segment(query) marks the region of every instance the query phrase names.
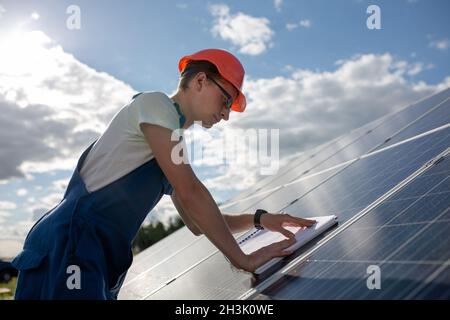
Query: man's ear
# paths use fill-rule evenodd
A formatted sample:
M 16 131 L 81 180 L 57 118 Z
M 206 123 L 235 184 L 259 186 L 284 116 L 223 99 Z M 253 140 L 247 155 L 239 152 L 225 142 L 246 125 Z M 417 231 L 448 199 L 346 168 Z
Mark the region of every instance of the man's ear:
M 204 87 L 207 79 L 206 75 L 204 72 L 200 72 L 196 74 L 196 76 L 192 79 L 194 86 L 194 88 L 199 91 Z

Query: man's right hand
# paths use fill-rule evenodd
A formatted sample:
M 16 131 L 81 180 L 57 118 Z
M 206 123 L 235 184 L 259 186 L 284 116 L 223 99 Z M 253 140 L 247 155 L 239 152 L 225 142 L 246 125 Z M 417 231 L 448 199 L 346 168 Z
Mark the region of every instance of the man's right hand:
M 245 265 L 241 266 L 242 269 L 249 272 L 253 272 L 263 265 L 267 262 L 276 257 L 282 257 L 287 256 L 292 254 L 294 252 L 285 250 L 296 242 L 296 238 L 290 238 L 269 245 L 259 249 L 251 253 L 246 255 L 246 260 Z

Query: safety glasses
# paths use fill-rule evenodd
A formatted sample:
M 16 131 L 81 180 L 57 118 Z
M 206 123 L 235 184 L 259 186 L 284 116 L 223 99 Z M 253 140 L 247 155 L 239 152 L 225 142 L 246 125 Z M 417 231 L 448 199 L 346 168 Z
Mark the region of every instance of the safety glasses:
M 230 94 L 218 83 L 212 78 L 208 76 L 206 77 L 213 82 L 213 83 L 217 85 L 222 92 L 224 96 L 225 99 L 224 102 L 227 109 L 231 109 L 232 103 L 233 105 L 233 100 Z

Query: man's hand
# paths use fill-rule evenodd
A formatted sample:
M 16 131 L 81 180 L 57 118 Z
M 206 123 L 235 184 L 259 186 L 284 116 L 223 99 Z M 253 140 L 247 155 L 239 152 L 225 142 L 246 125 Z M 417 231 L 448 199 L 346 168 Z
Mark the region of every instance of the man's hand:
M 283 227 L 286 226 L 303 227 L 310 227 L 318 221 L 314 220 L 304 219 L 292 216 L 288 214 L 284 213 L 266 213 L 261 215 L 261 219 L 260 221 L 262 226 L 266 229 L 272 231 L 281 233 L 288 238 L 293 238 L 296 236 L 291 232 Z
M 261 266 L 273 258 L 278 257 L 282 257 L 287 256 L 292 254 L 294 252 L 285 250 L 296 242 L 295 238 L 289 238 L 272 244 L 259 249 L 247 255 L 246 265 L 243 267 L 245 271 L 253 272 Z
M 272 244 L 255 251 L 247 255 L 247 260 L 243 270 L 250 272 L 253 272 L 267 262 L 276 257 L 282 257 L 290 255 L 294 252 L 290 250 L 285 250 L 296 242 L 295 235 L 283 227 L 287 226 L 304 227 L 311 227 L 318 221 L 313 220 L 298 218 L 285 213 L 266 213 L 261 216 L 261 223 L 264 228 L 271 231 L 281 233 L 288 238 L 286 239 Z

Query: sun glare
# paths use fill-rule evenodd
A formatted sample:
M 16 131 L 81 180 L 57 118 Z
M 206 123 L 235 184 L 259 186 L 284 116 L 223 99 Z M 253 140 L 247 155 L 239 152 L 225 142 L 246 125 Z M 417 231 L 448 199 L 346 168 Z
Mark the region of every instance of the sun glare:
M 39 31 L 22 32 L 20 31 L 13 32 L 15 31 L 0 36 L 0 68 L 4 74 L 13 75 L 21 75 L 35 71 L 38 68 L 42 68 L 45 66 L 40 65 L 46 46 L 51 43 L 51 39 L 46 36 L 43 32 Z
M 43 82 L 49 74 L 56 74 L 58 65 L 55 61 L 55 57 L 60 56 L 62 48 L 54 43 L 52 40 L 41 31 L 24 31 L 16 30 L 14 31 L 0 33 L 0 71 L 1 69 L 0 79 L 4 85 L 0 90 L 8 99 L 15 99 L 14 92 L 19 88 L 27 88 L 27 96 L 41 102 L 46 101 L 45 92 L 39 89 Z M 25 101 L 20 103 L 22 107 L 26 105 Z

